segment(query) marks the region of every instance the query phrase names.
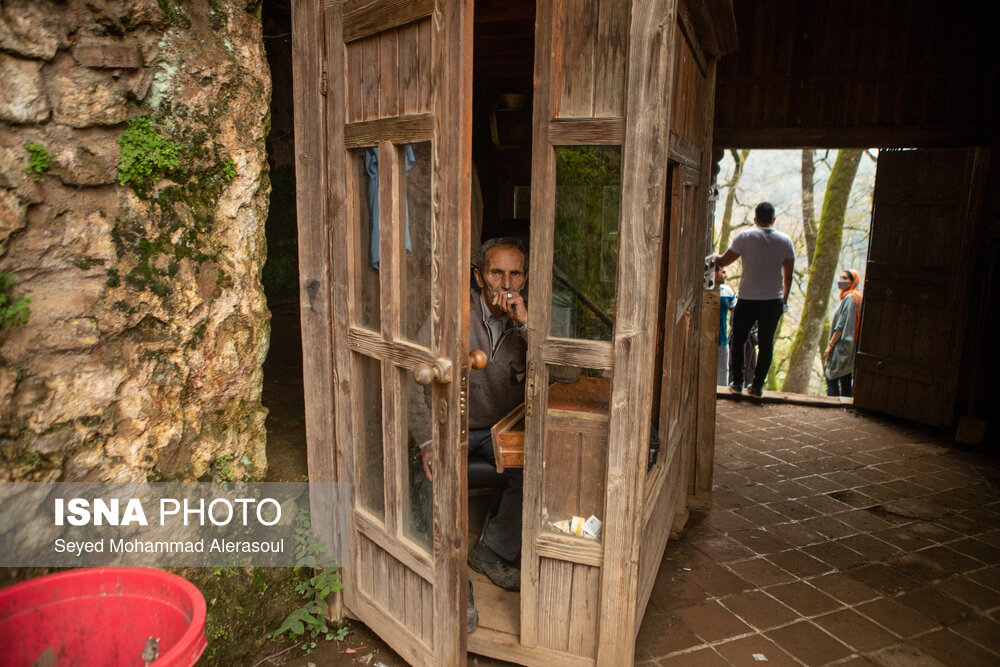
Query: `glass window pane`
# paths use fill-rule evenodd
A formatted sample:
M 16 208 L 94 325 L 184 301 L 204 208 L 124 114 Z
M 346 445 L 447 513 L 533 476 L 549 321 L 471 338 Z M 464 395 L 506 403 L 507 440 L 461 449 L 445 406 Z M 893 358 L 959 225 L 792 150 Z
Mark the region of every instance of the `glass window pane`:
M 544 529 L 554 532 L 580 535 L 593 539 L 596 526 L 592 518 L 588 528 L 576 527 L 592 517 L 602 523 L 603 517 L 607 464 L 610 405 L 610 378 L 607 371 L 564 366 L 549 366 L 549 379 L 554 382 L 548 389 L 547 408 L 545 417 L 544 466 L 542 477 L 542 524 Z
M 620 190 L 621 146 L 571 146 L 556 148 L 556 185 L 551 336 L 611 341 L 614 320 Z
M 385 514 L 383 434 L 382 427 L 382 390 L 381 361 L 354 352 L 356 379 L 353 384 L 360 409 L 361 423 L 355 425 L 359 435 L 356 447 L 356 454 L 358 497 L 361 505 L 384 520 Z
M 432 246 L 430 192 L 430 164 L 431 142 L 422 142 L 401 147 L 401 160 L 405 173 L 405 187 L 406 205 L 401 234 L 406 240 L 406 253 L 405 266 L 401 272 L 403 301 L 400 305 L 404 338 L 430 348 L 431 335 L 430 326 L 430 309 L 432 300 L 431 255 Z
M 415 381 L 411 372 L 401 369 L 401 381 L 406 389 L 402 407 L 402 412 L 406 429 L 404 433 L 407 465 L 406 475 L 406 487 L 403 500 L 403 531 L 405 536 L 429 553 L 433 550 L 432 525 L 432 486 L 423 471 L 420 445 L 428 442 L 432 439 L 431 406 L 431 386 L 422 386 Z
M 354 293 L 355 324 L 376 331 L 380 331 L 380 288 L 378 267 L 379 259 L 378 227 L 379 221 L 378 190 L 378 149 L 373 147 L 351 151 L 354 188 L 356 246 L 354 250 L 356 261 L 356 273 L 352 277 Z

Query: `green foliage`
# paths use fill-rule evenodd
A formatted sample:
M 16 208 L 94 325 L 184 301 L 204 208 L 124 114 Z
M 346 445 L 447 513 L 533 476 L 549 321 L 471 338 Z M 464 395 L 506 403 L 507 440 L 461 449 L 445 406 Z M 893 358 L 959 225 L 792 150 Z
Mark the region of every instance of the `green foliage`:
M 163 135 L 154 127 L 150 116 L 142 116 L 131 119 L 118 143 L 120 150 L 118 168 L 118 184 L 123 185 L 131 184 L 136 191 L 142 193 L 146 192 L 162 174 L 177 168 L 179 161 L 179 152 L 182 147 L 180 143 L 172 141 Z
M 338 567 L 322 558 L 326 548 L 312 531 L 308 510 L 301 510 L 296 517 L 295 546 L 296 563 L 294 569 L 309 568 L 316 570 L 315 575 L 296 584 L 296 590 L 307 602 L 292 612 L 270 636 L 276 638 L 286 634 L 295 641 L 309 637 L 301 646 L 307 653 L 316 647 L 316 639 L 321 638 L 327 641 L 344 639 L 348 631 L 346 624 L 333 633 L 325 622 L 329 607 L 326 598 L 331 594 L 342 589 Z
M 22 325 L 26 323 L 30 315 L 30 298 L 21 295 L 13 296 L 10 291 L 18 281 L 18 276 L 5 271 L 0 271 L 0 329 Z
M 234 161 L 230 158 L 226 158 L 221 165 L 221 172 L 223 177 L 227 182 L 232 180 L 236 175 L 236 170 Z
M 49 152 L 45 146 L 36 142 L 30 142 L 23 145 L 29 154 L 29 164 L 25 169 L 25 173 L 31 176 L 34 181 L 41 181 L 45 173 L 50 169 L 52 162 L 59 154 Z
M 216 481 L 231 482 L 234 480 L 234 472 L 232 467 L 232 463 L 234 458 L 233 454 L 226 454 L 215 459 L 211 465 L 212 475 Z

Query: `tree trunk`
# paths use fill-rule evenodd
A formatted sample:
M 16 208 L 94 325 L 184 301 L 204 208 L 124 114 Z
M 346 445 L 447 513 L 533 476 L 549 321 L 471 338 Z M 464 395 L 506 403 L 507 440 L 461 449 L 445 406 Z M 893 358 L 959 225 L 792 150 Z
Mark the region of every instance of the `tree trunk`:
M 732 216 L 735 200 L 736 188 L 741 178 L 746 160 L 749 154 L 749 148 L 741 151 L 731 150 L 735 165 L 733 174 L 726 186 L 727 190 L 718 246 L 718 253 L 722 254 L 728 249 L 732 227 Z
M 802 208 L 802 219 L 808 259 L 811 264 L 816 241 L 816 228 L 814 206 L 814 174 L 815 170 L 813 149 L 802 149 L 801 168 Z
M 783 392 L 806 393 L 809 385 L 810 373 L 818 351 L 829 300 L 830 292 L 836 272 L 841 247 L 845 215 L 850 192 L 863 151 L 859 149 L 839 150 L 827 184 L 816 241 L 816 245 L 810 265 L 809 278 L 802 314 L 790 353 L 788 371 L 783 384 Z

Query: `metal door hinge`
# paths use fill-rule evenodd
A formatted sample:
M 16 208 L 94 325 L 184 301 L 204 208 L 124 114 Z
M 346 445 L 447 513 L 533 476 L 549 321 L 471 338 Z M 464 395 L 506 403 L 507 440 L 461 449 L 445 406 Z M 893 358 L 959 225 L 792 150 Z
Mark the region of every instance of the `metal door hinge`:
M 321 95 L 326 96 L 328 89 L 328 75 L 326 65 L 323 65 L 321 73 L 320 90 Z
M 467 436 L 468 423 L 468 401 L 469 371 L 468 366 L 463 365 L 460 369 L 460 421 L 461 437 L 464 438 Z

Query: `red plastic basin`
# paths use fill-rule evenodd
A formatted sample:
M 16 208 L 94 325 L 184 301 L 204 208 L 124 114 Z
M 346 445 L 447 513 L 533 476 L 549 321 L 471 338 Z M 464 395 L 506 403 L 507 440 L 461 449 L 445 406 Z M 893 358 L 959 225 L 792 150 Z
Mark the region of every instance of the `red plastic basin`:
M 49 649 L 56 662 L 44 658 L 40 663 L 86 667 L 144 667 L 143 652 L 149 637 L 158 638 L 159 657 L 155 662 L 156 667 L 186 667 L 194 665 L 206 647 L 205 629 L 206 607 L 202 594 L 194 585 L 179 576 L 151 568 L 86 568 L 48 575 L 0 589 L 0 667 L 31 667 Z

